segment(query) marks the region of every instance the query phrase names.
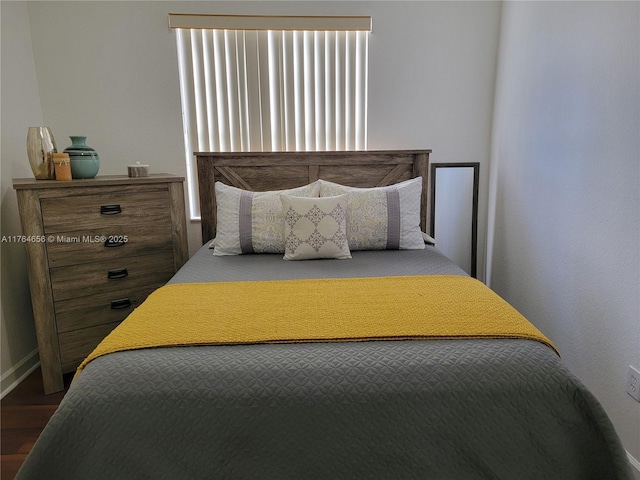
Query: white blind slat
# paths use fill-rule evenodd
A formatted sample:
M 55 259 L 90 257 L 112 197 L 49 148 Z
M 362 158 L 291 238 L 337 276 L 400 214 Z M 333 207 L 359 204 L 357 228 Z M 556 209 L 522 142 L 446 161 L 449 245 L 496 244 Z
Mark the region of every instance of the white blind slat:
M 368 79 L 366 73 L 368 70 L 368 36 L 362 32 L 356 32 L 355 77 L 356 95 L 354 127 L 355 143 L 354 149 L 358 150 L 362 150 L 366 148 L 366 127 L 367 109 Z
M 247 67 L 245 35 L 243 31 L 236 31 L 236 40 L 238 44 L 237 49 L 238 89 L 238 109 L 240 137 L 240 151 L 250 151 L 250 132 L 248 106 L 248 97 L 247 86 L 248 82 L 247 75 Z
M 296 151 L 296 120 L 295 107 L 294 50 L 294 32 L 287 31 L 283 33 L 283 51 L 282 55 L 283 61 L 283 89 L 283 103 L 284 101 L 283 111 L 285 134 L 285 151 Z
M 250 138 L 249 142 L 251 151 L 263 151 L 262 128 L 262 119 L 260 94 L 259 55 L 259 46 L 258 32 L 253 31 L 251 32 L 245 32 L 246 60 L 247 81 L 248 117 L 250 132 Z
M 230 136 L 229 133 L 229 121 L 227 109 L 227 99 L 226 54 L 224 31 L 213 31 L 214 73 L 214 82 L 215 86 L 214 91 L 215 100 L 217 108 L 215 114 L 218 123 L 217 134 L 217 151 L 229 151 Z
M 294 85 L 293 100 L 295 115 L 295 150 L 301 151 L 305 149 L 305 125 L 304 102 L 304 40 L 302 32 L 294 32 L 293 45 L 293 65 Z
M 268 84 L 269 106 L 269 121 L 271 126 L 270 131 L 271 150 L 278 151 L 283 149 L 282 127 L 281 114 L 281 85 L 282 81 L 281 76 L 281 38 L 276 31 L 268 31 Z
M 325 32 L 314 32 L 314 69 L 315 97 L 314 112 L 315 150 L 320 151 L 326 150 L 325 117 L 325 88 L 324 84 L 325 76 L 324 72 L 325 38 Z
M 195 132 L 198 148 L 208 148 L 208 140 L 206 136 L 207 129 L 206 112 L 206 90 L 204 78 L 203 62 L 202 43 L 198 38 L 198 33 L 192 30 L 191 35 L 191 59 L 193 86 L 193 104 L 195 115 Z
M 262 142 L 261 151 L 272 151 L 271 131 L 272 127 L 271 122 L 271 117 L 269 91 L 269 60 L 268 37 L 268 32 L 264 31 L 257 32 L 258 38 L 258 65 L 260 100 L 260 113 L 262 137 Z
M 304 41 L 303 45 L 304 53 L 303 64 L 304 62 L 304 74 L 303 78 L 304 88 L 304 106 L 303 104 L 305 122 L 304 135 L 305 142 L 303 150 L 315 150 L 315 116 L 314 112 L 315 102 L 315 79 L 313 53 L 314 53 L 314 32 L 308 32 L 303 32 Z
M 346 32 L 345 81 L 345 150 L 351 150 L 355 148 L 355 100 L 356 96 L 355 79 L 356 74 L 355 69 L 355 32 Z
M 226 88 L 227 92 L 226 99 L 226 103 L 229 137 L 229 142 L 227 146 L 228 151 L 241 151 L 240 136 L 240 124 L 238 94 L 238 76 L 237 53 L 237 40 L 235 31 L 224 31 L 224 38 L 225 58 Z
M 324 123 L 325 145 L 325 150 L 335 150 L 335 132 L 336 132 L 334 119 L 335 117 L 335 102 L 326 100 L 327 99 L 334 99 L 335 95 L 335 32 L 326 32 L 324 40 L 324 95 L 325 101 L 323 106 L 324 110 Z
M 182 109 L 183 139 L 184 137 L 184 153 L 186 161 L 186 172 L 188 192 L 188 204 L 192 217 L 199 217 L 200 213 L 199 208 L 199 198 L 197 176 L 197 170 L 192 152 L 193 138 L 192 131 L 195 124 L 195 114 L 193 110 L 194 103 L 193 94 L 193 78 L 191 66 L 191 36 L 189 31 L 180 30 L 176 32 L 177 52 L 180 90 Z
M 346 131 L 345 127 L 346 113 L 346 88 L 347 88 L 345 71 L 346 71 L 346 32 L 336 32 L 335 85 L 335 104 L 336 146 L 336 150 L 346 150 Z
M 204 104 L 204 113 L 206 117 L 207 132 L 203 132 L 202 139 L 202 147 L 218 149 L 218 124 L 216 116 L 217 108 L 215 93 L 215 77 L 213 43 L 213 36 L 211 31 L 202 31 L 201 35 L 202 49 L 202 64 L 203 86 L 204 90 L 201 97 Z

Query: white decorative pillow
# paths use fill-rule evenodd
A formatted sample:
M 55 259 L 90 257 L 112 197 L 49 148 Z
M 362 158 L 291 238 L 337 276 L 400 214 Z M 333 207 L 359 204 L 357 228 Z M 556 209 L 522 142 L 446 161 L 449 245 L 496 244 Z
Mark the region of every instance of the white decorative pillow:
M 295 197 L 284 194 L 280 196 L 285 220 L 285 231 L 286 235 L 284 260 L 299 260 L 325 258 L 344 259 L 352 258 L 346 236 L 346 225 L 347 195 L 321 198 L 309 198 Z
M 422 183 L 422 178 L 418 177 L 397 184 L 384 187 L 366 188 L 350 187 L 331 182 L 320 180 L 321 185 L 320 192 L 320 197 L 348 194 L 347 224 L 347 238 L 351 250 L 410 249 L 424 249 L 425 245 L 420 226 L 420 214 Z
M 284 220 L 280 195 L 284 193 L 294 196 L 307 197 L 319 197 L 319 185 L 317 181 L 311 184 L 287 190 L 260 192 L 252 192 L 224 184 L 220 182 L 215 182 L 215 190 L 217 209 L 217 227 L 214 250 L 213 254 L 219 256 L 252 253 L 283 253 L 285 249 L 285 241 Z

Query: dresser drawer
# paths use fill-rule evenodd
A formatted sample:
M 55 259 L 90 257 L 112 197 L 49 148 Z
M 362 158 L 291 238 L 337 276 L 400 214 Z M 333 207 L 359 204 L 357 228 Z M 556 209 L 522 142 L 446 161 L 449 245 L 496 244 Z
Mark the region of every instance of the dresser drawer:
M 103 293 L 86 297 L 81 297 L 58 301 L 54 303 L 56 318 L 57 330 L 59 334 L 79 329 L 83 329 L 93 326 L 122 321 L 136 307 L 145 300 L 149 294 L 165 283 L 164 281 L 156 281 L 156 283 L 139 287 Z
M 107 335 L 120 323 L 118 322 L 106 324 L 65 333 L 59 335 L 60 357 L 62 373 L 73 372 L 79 365 L 95 348 L 102 340 Z
M 48 263 L 51 268 L 72 265 L 82 264 L 90 262 L 115 260 L 138 255 L 146 255 L 150 253 L 169 253 L 173 252 L 171 225 L 167 218 L 154 224 L 121 226 L 99 230 L 83 230 L 81 235 L 77 232 L 69 232 L 50 235 L 47 244 Z
M 58 301 L 86 296 L 92 296 L 100 293 L 115 292 L 168 281 L 175 272 L 173 255 L 170 251 L 157 254 L 129 257 L 101 262 L 53 268 L 50 271 L 54 301 Z
M 106 227 L 127 226 L 134 224 L 154 224 L 158 222 L 168 222 L 170 200 L 166 188 L 165 190 L 136 193 L 112 193 L 89 195 L 70 196 L 62 198 L 41 198 L 41 204 L 45 234 L 49 234 L 96 229 L 102 229 Z

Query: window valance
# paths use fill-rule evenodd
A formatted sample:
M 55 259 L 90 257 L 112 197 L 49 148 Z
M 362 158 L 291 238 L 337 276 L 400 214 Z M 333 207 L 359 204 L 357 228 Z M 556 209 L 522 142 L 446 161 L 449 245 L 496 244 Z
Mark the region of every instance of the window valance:
M 372 21 L 370 16 L 286 16 L 264 15 L 233 15 L 169 13 L 169 28 L 174 29 L 211 29 L 234 30 L 269 30 L 292 31 L 372 31 Z

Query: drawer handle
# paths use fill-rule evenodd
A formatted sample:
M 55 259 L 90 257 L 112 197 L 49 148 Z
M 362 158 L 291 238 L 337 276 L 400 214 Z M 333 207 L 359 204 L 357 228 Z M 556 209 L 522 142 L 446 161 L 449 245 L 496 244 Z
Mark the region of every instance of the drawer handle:
M 121 206 L 117 204 L 113 204 L 115 205 L 102 205 L 100 208 L 100 214 L 105 215 L 113 215 L 118 214 L 122 212 Z
M 120 239 L 117 237 L 109 237 L 104 243 L 104 247 L 110 248 L 124 246 L 127 242 L 122 239 Z
M 120 309 L 125 309 L 131 306 L 132 304 L 129 298 L 123 298 L 125 299 L 112 300 L 111 303 L 111 309 L 117 310 Z
M 121 268 L 119 269 L 114 269 L 108 270 L 108 279 L 119 279 L 124 278 L 128 276 L 128 270 L 125 268 Z

